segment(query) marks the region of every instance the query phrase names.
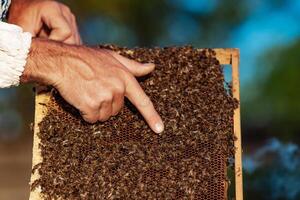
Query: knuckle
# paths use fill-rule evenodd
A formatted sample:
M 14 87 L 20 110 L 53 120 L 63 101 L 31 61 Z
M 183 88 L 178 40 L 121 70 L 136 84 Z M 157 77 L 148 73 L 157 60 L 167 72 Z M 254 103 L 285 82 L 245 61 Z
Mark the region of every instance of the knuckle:
M 71 13 L 71 9 L 67 6 L 63 4 L 61 4 L 62 8 L 63 8 L 64 12 Z
M 124 94 L 125 89 L 124 85 L 122 81 L 118 79 L 117 79 L 115 80 L 114 81 L 114 86 L 113 84 L 114 91 L 117 95 Z
M 111 117 L 109 116 L 102 116 L 104 117 L 99 117 L 99 119 L 98 120 L 102 122 L 106 121 Z
M 130 72 L 125 68 L 119 68 L 119 72 L 120 76 L 122 79 L 123 80 L 126 82 L 131 81 L 135 81 L 133 80 L 134 78 Z
M 91 100 L 90 102 L 89 100 L 88 107 L 92 110 L 100 109 L 99 108 L 100 103 L 97 101 Z
M 111 116 L 111 113 L 106 113 L 104 109 L 103 108 L 100 112 L 100 116 L 99 114 L 98 120 L 103 122 L 104 121 L 108 120 Z
M 113 97 L 113 95 L 111 91 L 106 91 L 108 92 L 102 92 L 101 94 L 101 98 L 99 98 L 103 101 L 107 102 L 108 101 L 112 101 Z
M 69 27 L 67 28 L 61 29 L 61 34 L 66 37 L 70 37 L 72 34 L 72 32 L 70 28 Z
M 125 90 L 123 88 L 119 87 L 117 87 L 116 89 L 115 87 L 114 96 L 120 98 L 124 96 L 125 94 Z
M 70 14 L 73 21 L 76 22 L 76 16 L 72 13 Z
M 83 114 L 82 116 L 85 121 L 90 123 L 94 123 L 98 121 L 97 116 L 96 115 L 88 114 Z

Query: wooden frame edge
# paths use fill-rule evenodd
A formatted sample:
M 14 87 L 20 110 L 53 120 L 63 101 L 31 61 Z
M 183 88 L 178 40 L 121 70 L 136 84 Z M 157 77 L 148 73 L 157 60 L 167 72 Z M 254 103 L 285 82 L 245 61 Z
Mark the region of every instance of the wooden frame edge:
M 235 199 L 238 200 L 243 200 L 243 184 L 242 161 L 242 152 L 241 135 L 241 131 L 240 108 L 240 104 L 239 104 L 237 109 L 234 110 L 234 135 L 236 138 L 235 142 L 234 140 L 235 152 L 235 164 L 234 168 L 235 180 Z M 216 56 L 222 66 L 223 65 L 230 64 L 232 68 L 232 87 L 233 97 L 237 99 L 240 103 L 240 92 L 239 73 L 239 69 L 240 53 L 239 49 L 233 48 L 224 48 L 226 49 L 221 48 L 219 49 L 214 49 L 215 53 L 216 51 Z
M 35 106 L 34 127 L 33 141 L 32 158 L 32 170 L 35 165 L 36 165 L 42 162 L 41 152 L 39 147 L 40 141 L 40 139 L 37 134 L 39 132 L 39 128 L 38 124 L 41 122 L 45 115 L 47 111 L 47 107 L 45 106 L 48 102 L 50 100 L 50 96 L 49 93 L 41 93 L 37 91 L 39 90 L 37 87 L 35 94 Z M 39 200 L 43 199 L 41 195 L 41 188 L 36 188 L 34 191 L 30 190 L 30 193 L 29 200 Z M 35 170 L 33 174 L 31 174 L 30 183 L 30 185 L 36 180 L 39 178 L 38 170 Z M 38 87 L 40 86 L 35 86 Z
M 233 97 L 237 99 L 239 102 L 238 108 L 234 110 L 234 134 L 236 138 L 235 143 L 234 141 L 235 151 L 235 198 L 238 200 L 243 200 L 243 183 L 242 162 L 242 154 L 241 133 L 241 129 L 240 108 L 240 92 L 239 73 L 239 69 L 240 53 L 238 49 L 234 49 L 232 52 L 231 58 L 232 72 L 232 87 Z

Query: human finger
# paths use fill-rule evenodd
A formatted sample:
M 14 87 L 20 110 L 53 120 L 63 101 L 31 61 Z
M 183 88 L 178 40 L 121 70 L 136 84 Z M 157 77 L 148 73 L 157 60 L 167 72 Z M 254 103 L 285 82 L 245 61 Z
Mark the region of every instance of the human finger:
M 48 17 L 44 17 L 44 20 L 43 20 L 47 26 L 50 30 L 49 39 L 59 41 L 64 41 L 70 37 L 71 35 L 72 37 L 72 30 L 70 25 L 63 15 L 54 15 L 56 16 Z
M 134 77 L 132 77 L 127 81 L 126 88 L 126 92 L 125 94 L 128 99 L 132 102 L 142 115 L 152 130 L 157 133 L 161 133 L 164 129 L 164 126 L 161 118 L 155 109 L 150 99 L 145 93 L 137 81 Z
M 75 16 L 71 13 L 70 9 L 66 8 L 67 9 L 62 9 L 62 13 L 65 18 L 68 22 L 71 29 L 72 29 L 72 33 L 70 37 L 65 40 L 64 42 L 71 44 L 75 44 L 80 45 L 81 43 L 81 39 L 79 34 L 77 25 Z
M 123 65 L 135 76 L 137 76 L 137 77 L 146 75 L 153 71 L 155 69 L 155 65 L 152 63 L 147 63 L 143 64 L 135 61 L 131 59 L 129 59 L 121 55 L 116 52 L 112 51 L 108 51 L 109 53 Z
M 112 114 L 112 102 L 110 101 L 104 101 L 106 102 L 102 102 L 100 107 L 99 114 L 99 121 L 103 121 L 101 122 L 108 120 L 110 116 L 111 118 Z
M 117 115 L 122 108 L 124 104 L 124 94 L 119 94 L 115 95 L 113 100 L 112 107 L 112 116 L 113 116 Z

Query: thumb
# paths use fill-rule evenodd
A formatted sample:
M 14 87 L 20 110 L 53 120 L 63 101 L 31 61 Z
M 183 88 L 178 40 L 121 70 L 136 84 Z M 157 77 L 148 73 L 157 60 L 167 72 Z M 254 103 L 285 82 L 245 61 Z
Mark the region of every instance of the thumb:
M 43 20 L 45 24 L 49 29 L 50 30 L 49 39 L 59 41 L 64 41 L 71 36 L 72 36 L 72 31 L 66 19 L 62 15 L 59 15 L 51 17 L 47 16 L 43 17 Z
M 109 51 L 109 53 L 123 65 L 135 76 L 138 77 L 146 75 L 153 71 L 155 69 L 155 65 L 151 63 L 149 63 L 143 64 L 127 58 L 123 56 L 122 56 L 117 53 L 113 51 Z

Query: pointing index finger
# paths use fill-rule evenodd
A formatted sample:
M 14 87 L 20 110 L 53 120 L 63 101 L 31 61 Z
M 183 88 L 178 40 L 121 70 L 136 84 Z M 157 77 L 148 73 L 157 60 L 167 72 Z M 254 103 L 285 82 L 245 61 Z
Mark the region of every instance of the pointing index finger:
M 145 93 L 137 81 L 132 75 L 127 82 L 125 96 L 132 102 L 142 115 L 152 130 L 157 133 L 161 133 L 163 131 L 164 127 L 163 123 L 161 118 L 155 109 L 150 99 Z

